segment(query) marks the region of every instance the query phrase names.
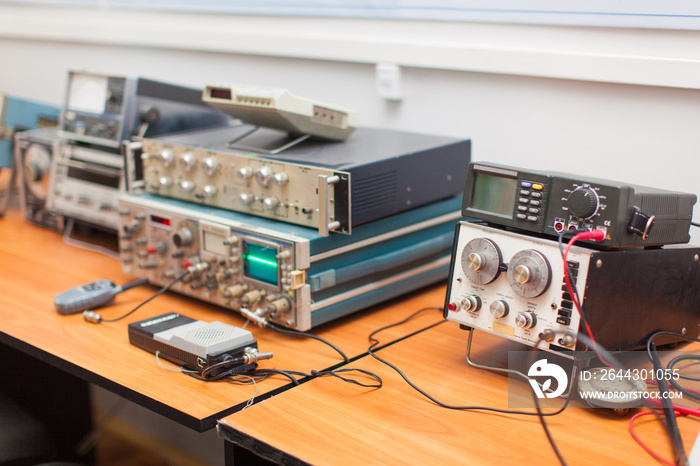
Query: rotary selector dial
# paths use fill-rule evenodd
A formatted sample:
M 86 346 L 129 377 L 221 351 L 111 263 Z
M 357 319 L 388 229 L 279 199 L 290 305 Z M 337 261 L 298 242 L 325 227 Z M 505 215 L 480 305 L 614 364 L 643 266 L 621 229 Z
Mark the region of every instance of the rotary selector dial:
M 593 189 L 584 187 L 579 187 L 572 192 L 568 197 L 568 208 L 570 213 L 575 216 L 580 218 L 587 219 L 592 217 L 597 213 L 600 204 L 598 195 Z
M 510 284 L 515 293 L 522 297 L 529 298 L 535 297 L 541 295 L 549 286 L 551 279 L 551 271 L 550 266 L 545 256 L 535 250 L 522 250 L 515 254 L 509 262 L 507 276 Z
M 216 157 L 211 156 L 205 158 L 202 162 L 202 171 L 208 176 L 212 176 L 217 173 L 220 167 L 220 163 Z
M 470 296 L 462 299 L 460 305 L 463 310 L 474 313 L 479 311 L 481 307 L 481 299 L 476 296 Z
M 272 179 L 274 174 L 271 168 L 267 166 L 261 166 L 257 171 L 255 175 L 257 182 L 262 186 L 268 186 L 268 185 Z
M 526 312 L 521 312 L 516 316 L 515 321 L 516 326 L 520 328 L 526 329 L 530 329 L 534 327 L 537 323 L 537 318 L 535 314 L 531 311 L 524 311 Z
M 499 268 L 502 261 L 501 253 L 497 245 L 491 240 L 484 238 L 477 238 L 468 242 L 462 252 L 461 260 L 463 272 L 472 283 L 481 285 L 491 283 L 499 274 Z
M 190 171 L 197 165 L 197 160 L 194 154 L 188 152 L 181 155 L 179 160 L 180 168 L 186 172 Z
M 188 221 L 184 221 L 178 225 L 177 231 L 173 234 L 172 240 L 176 247 L 181 248 L 186 247 L 193 246 L 197 244 L 197 229 L 195 225 Z

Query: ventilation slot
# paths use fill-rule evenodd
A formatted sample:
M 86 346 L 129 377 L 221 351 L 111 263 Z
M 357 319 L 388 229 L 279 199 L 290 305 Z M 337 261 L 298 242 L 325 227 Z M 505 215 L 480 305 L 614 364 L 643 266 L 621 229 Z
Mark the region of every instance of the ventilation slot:
M 358 180 L 353 180 L 353 212 L 360 213 L 383 206 L 393 204 L 397 202 L 397 171 L 394 171 Z

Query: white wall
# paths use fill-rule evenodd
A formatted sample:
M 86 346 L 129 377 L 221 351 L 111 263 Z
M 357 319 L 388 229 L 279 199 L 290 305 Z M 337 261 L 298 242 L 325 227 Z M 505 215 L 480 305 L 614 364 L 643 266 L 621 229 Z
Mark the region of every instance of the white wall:
M 496 74 L 403 67 L 404 100 L 400 102 L 385 101 L 376 95 L 374 80 L 374 66 L 369 64 L 114 45 L 10 39 L 0 37 L 0 58 L 3 64 L 0 87 L 5 92 L 60 104 L 63 97 L 67 69 L 85 68 L 119 74 L 138 75 L 197 87 L 216 82 L 256 83 L 287 87 L 296 93 L 357 109 L 362 125 L 442 134 L 473 139 L 473 160 L 486 160 L 526 167 L 558 170 L 695 193 L 700 192 L 696 179 L 699 168 L 700 90 L 653 86 L 630 85 Z

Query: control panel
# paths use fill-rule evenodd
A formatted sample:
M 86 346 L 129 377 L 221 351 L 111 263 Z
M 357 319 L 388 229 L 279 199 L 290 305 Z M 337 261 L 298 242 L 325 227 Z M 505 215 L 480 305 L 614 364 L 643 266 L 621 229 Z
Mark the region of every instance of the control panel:
M 487 331 L 527 345 L 553 351 L 574 350 L 577 337 L 563 334 L 567 332 L 577 335 L 579 326 L 579 316 L 564 282 L 564 268 L 557 242 L 531 237 L 472 223 L 461 222 L 458 227 L 444 317 L 469 327 Z M 585 299 L 587 274 L 592 250 L 573 246 L 569 253 L 568 260 L 573 271 L 572 285 L 576 287 L 581 300 Z
M 479 162 L 470 164 L 467 176 L 463 201 L 463 216 L 482 220 L 494 225 L 504 226 L 555 237 L 565 230 L 604 230 L 607 238 L 597 246 L 605 248 L 640 246 L 654 246 L 688 242 L 693 207 L 697 199 L 696 195 L 625 184 L 612 181 L 585 178 L 549 172 L 527 170 Z
M 113 230 L 117 229 L 119 220 L 117 215 L 118 199 L 122 185 L 123 159 L 119 151 L 108 148 L 99 148 L 61 139 L 57 144 L 51 166 L 47 204 L 49 210 L 71 218 L 79 219 L 88 223 Z
M 305 282 L 308 265 L 308 242 L 284 234 L 266 232 L 262 229 L 221 219 L 198 216 L 176 208 L 159 207 L 145 202 L 122 200 L 120 204 L 120 245 L 123 270 L 135 276 L 148 278 L 152 284 L 166 285 L 192 265 L 203 264 L 200 272 L 188 276 L 172 288 L 177 291 L 216 304 L 238 310 L 262 308 L 271 320 L 286 326 L 295 326 L 297 322 L 296 310 L 310 301 L 310 291 Z
M 68 134 L 78 136 L 90 141 L 119 143 L 123 135 L 123 129 L 127 116 L 127 89 L 128 80 L 124 77 L 109 76 L 78 72 L 70 72 L 69 76 L 68 91 L 60 128 Z
M 320 229 L 325 225 L 327 230 L 337 228 L 342 220 L 343 226 L 347 226 L 350 199 L 348 188 L 350 174 L 325 168 L 267 159 L 236 150 L 214 150 L 170 143 L 154 139 L 144 139 L 141 157 L 144 170 L 145 191 L 160 195 L 218 207 L 235 211 Z

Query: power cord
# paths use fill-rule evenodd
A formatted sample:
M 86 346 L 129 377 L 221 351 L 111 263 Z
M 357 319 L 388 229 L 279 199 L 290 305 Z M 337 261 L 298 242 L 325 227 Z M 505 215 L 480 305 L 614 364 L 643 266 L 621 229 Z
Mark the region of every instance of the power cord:
M 342 357 L 344 363 L 349 363 L 350 361 L 346 354 L 338 347 L 329 341 L 321 337 L 309 333 L 286 329 L 278 326 L 269 321 L 267 318 L 246 308 L 241 308 L 240 311 L 244 316 L 259 326 L 265 328 L 269 328 L 279 333 L 280 333 L 313 339 L 328 345 Z
M 555 444 L 545 421 L 545 417 L 552 416 L 559 414 L 565 410 L 569 403 L 571 398 L 571 390 L 566 398 L 563 406 L 555 411 L 546 413 L 542 412 L 539 402 L 535 393 L 531 391 L 536 407 L 536 412 L 503 409 L 484 406 L 464 406 L 447 404 L 437 399 L 420 388 L 413 382 L 396 366 L 384 359 L 378 356 L 373 351 L 380 341 L 374 335 L 385 330 L 404 324 L 422 313 L 431 310 L 437 310 L 442 312 L 443 308 L 431 307 L 426 307 L 415 312 L 406 318 L 399 322 L 385 326 L 371 333 L 368 338 L 371 343 L 368 349 L 368 353 L 377 360 L 391 368 L 399 374 L 412 388 L 431 401 L 441 407 L 454 410 L 477 411 L 482 411 L 495 413 L 532 416 L 538 416 L 549 442 L 561 464 L 566 466 L 566 463 Z M 428 325 L 419 331 L 426 331 L 448 321 L 445 320 Z M 524 377 L 527 378 L 524 374 L 520 374 Z

